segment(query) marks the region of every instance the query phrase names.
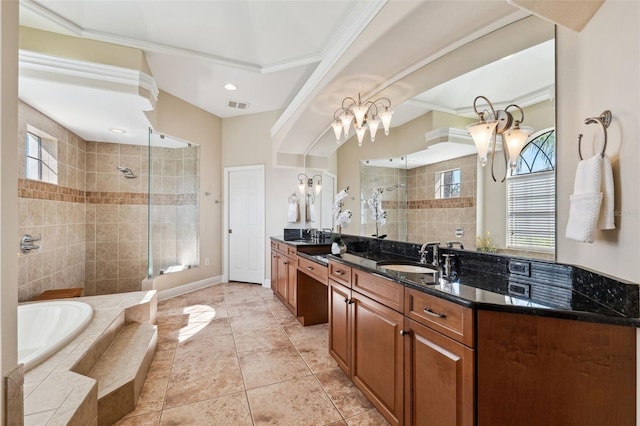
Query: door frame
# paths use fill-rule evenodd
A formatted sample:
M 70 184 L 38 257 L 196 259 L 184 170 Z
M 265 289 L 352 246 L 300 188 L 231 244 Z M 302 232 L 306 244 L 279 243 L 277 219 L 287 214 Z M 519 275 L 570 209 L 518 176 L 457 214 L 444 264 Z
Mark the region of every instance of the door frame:
M 259 240 L 262 241 L 262 268 L 263 272 L 262 287 L 266 286 L 264 277 L 266 268 L 265 264 L 266 250 L 266 189 L 265 164 L 258 164 L 256 165 L 240 166 L 228 167 L 224 167 L 223 186 L 224 195 L 223 196 L 223 228 L 222 232 L 223 236 L 223 274 L 222 278 L 223 282 L 228 282 L 229 278 L 229 201 L 229 177 L 232 172 L 252 170 L 260 171 L 261 175 L 263 192 L 262 203 L 260 207 L 264 213 L 262 217 L 262 226 L 263 232 Z

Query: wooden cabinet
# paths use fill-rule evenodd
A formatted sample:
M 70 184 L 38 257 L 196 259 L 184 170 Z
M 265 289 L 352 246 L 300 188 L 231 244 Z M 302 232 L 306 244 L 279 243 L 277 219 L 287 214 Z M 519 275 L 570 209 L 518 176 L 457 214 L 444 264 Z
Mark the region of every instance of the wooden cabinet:
M 478 311 L 477 377 L 478 407 L 478 425 L 516 425 L 520 426 L 547 425 L 636 425 L 636 328 L 502 312 Z
M 287 306 L 295 315 L 296 305 L 297 267 L 297 257 L 295 254 L 295 248 L 289 246 L 281 243 L 276 243 L 272 242 L 271 281 L 271 285 L 274 292 Z
M 272 240 L 271 245 L 271 285 L 273 293 L 279 298 L 304 326 L 316 324 L 326 323 L 328 314 L 327 293 L 327 267 L 297 255 L 296 247 Z
M 329 353 L 336 361 L 341 369 L 348 375 L 350 375 L 350 344 L 349 321 L 349 314 L 350 308 L 348 303 L 351 297 L 351 290 L 347 287 L 332 280 L 329 280 L 329 295 L 328 299 L 329 307 L 328 311 L 329 335 Z
M 406 424 L 430 426 L 472 426 L 474 422 L 474 351 L 467 347 L 413 320 L 405 319 L 405 329 L 408 333 L 405 339 L 405 402 Z
M 389 422 L 394 425 L 403 424 L 404 403 L 403 340 L 401 334 L 404 319 L 403 314 L 350 288 L 349 284 L 353 281 L 375 292 L 381 289 L 387 289 L 392 294 L 397 294 L 401 302 L 403 286 L 390 280 L 357 271 L 357 278 L 351 276 L 351 268 L 330 262 L 329 271 L 329 351 L 340 367 L 372 402 Z
M 475 374 L 473 314 L 472 309 L 448 301 L 413 289 L 405 289 L 405 396 L 406 424 L 414 425 L 453 426 L 474 426 L 474 380 Z

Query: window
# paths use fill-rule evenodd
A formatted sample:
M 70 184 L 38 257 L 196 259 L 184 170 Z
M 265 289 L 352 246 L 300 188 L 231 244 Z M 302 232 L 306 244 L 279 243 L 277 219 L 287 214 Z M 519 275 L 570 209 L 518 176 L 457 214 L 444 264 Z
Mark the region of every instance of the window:
M 27 138 L 26 157 L 27 162 L 26 167 L 26 175 L 27 179 L 36 180 L 54 184 L 58 184 L 57 141 L 53 138 L 49 138 L 39 135 L 31 131 L 27 131 Z
M 514 172 L 507 180 L 507 248 L 540 251 L 553 251 L 555 246 L 555 129 L 548 129 L 533 135 L 532 140 L 526 145 L 521 154 Z
M 436 173 L 435 194 L 435 199 L 456 198 L 460 197 L 460 181 L 461 177 L 460 172 L 460 168 Z

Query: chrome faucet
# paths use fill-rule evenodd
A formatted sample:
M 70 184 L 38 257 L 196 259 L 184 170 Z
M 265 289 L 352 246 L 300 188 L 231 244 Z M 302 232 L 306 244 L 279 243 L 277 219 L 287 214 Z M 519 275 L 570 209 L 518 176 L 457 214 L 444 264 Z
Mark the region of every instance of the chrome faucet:
M 464 248 L 463 243 L 459 241 L 447 241 L 446 244 L 447 248 L 453 248 L 454 245 L 458 245 L 461 250 L 465 249 Z
M 420 255 L 420 263 L 425 264 L 427 263 L 426 257 L 427 255 L 427 249 L 432 246 L 433 257 L 432 261 L 432 265 L 438 267 L 438 249 L 440 245 L 440 242 L 426 242 L 421 248 L 418 252 Z
M 40 237 L 33 237 L 29 234 L 24 234 L 21 239 L 20 242 L 20 247 L 21 251 L 23 254 L 27 254 L 31 252 L 33 250 L 38 250 L 41 246 L 33 244 L 34 242 L 39 241 L 40 241 Z

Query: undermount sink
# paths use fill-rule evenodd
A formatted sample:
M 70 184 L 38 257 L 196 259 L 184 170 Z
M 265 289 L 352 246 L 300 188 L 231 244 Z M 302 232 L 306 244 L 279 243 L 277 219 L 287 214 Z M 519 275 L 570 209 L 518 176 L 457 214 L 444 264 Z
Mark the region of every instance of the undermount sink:
M 432 274 L 437 272 L 437 270 L 428 267 L 422 264 L 415 262 L 390 261 L 388 262 L 378 262 L 376 265 L 384 269 L 399 272 L 411 273 L 422 274 Z

